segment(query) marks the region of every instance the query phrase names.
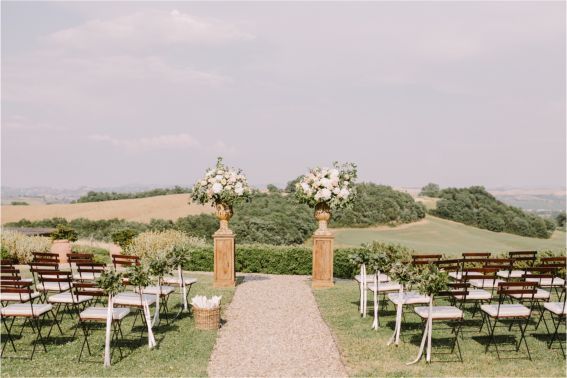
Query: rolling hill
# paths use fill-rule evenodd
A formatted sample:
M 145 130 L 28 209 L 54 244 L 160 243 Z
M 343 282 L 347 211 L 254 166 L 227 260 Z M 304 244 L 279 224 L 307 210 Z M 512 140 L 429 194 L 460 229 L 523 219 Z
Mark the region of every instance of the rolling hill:
M 204 213 L 213 213 L 213 207 L 189 203 L 190 194 L 177 194 L 144 198 L 86 203 L 39 205 L 19 206 L 1 205 L 1 223 L 15 222 L 23 219 L 32 220 L 39 220 L 56 217 L 70 219 L 84 218 L 95 220 L 118 218 L 127 220 L 147 223 L 153 218 L 160 219 L 175 220 L 182 217 Z
M 334 230 L 337 246 L 357 246 L 363 243 L 375 240 L 386 242 L 403 244 L 420 252 L 440 252 L 450 255 L 459 255 L 463 252 L 470 251 L 477 251 L 500 252 L 514 250 L 524 250 L 528 249 L 562 251 L 566 246 L 566 233 L 561 231 L 555 231 L 550 239 L 542 239 L 525 237 L 504 233 L 500 233 L 484 230 L 428 215 L 424 220 L 417 222 L 397 227 L 377 227 L 361 229 L 347 228 Z

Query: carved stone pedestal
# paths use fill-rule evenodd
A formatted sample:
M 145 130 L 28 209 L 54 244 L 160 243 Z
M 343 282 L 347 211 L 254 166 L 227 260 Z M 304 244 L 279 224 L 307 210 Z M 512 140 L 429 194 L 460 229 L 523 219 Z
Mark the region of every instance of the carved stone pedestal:
M 313 238 L 313 259 L 312 282 L 312 288 L 328 288 L 334 286 L 333 277 L 333 250 L 334 236 L 329 233 L 321 235 L 316 232 Z
M 214 241 L 214 287 L 233 287 L 236 285 L 235 274 L 235 234 L 221 233 L 218 232 L 213 235 Z

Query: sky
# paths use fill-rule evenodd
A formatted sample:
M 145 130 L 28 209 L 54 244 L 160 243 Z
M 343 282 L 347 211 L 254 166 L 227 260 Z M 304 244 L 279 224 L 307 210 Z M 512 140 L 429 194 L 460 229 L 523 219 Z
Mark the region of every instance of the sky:
M 222 155 L 228 165 L 243 169 L 252 185 L 283 184 L 315 166 L 348 161 L 358 164 L 359 180 L 415 188 L 432 181 L 444 186 L 529 187 L 566 186 L 566 15 L 564 2 L 429 2 L 319 3 L 77 2 L 2 2 L 1 22 L 2 62 L 1 93 L 1 185 L 15 187 L 46 186 L 62 188 L 134 185 L 191 185 Z

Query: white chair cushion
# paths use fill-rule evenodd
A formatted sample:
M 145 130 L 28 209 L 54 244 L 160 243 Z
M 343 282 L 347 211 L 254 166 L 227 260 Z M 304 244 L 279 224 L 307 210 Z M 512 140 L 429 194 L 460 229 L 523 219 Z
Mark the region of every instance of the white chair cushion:
M 467 289 L 468 293 L 466 296 L 465 300 L 489 300 L 492 298 L 492 294 L 488 291 L 481 289 Z M 462 295 L 455 295 L 456 300 L 462 300 L 464 296 Z
M 32 305 L 33 307 L 33 315 L 38 316 L 44 314 L 52 309 L 52 304 L 35 304 L 31 305 L 28 303 L 21 303 L 9 305 L 1 309 L 1 316 L 32 316 Z
M 391 293 L 387 295 L 389 300 L 395 304 L 409 304 L 407 305 L 416 304 L 428 304 L 431 297 L 414 292 L 404 292 L 400 297 L 400 293 Z
M 488 314 L 489 316 L 494 317 L 504 318 L 509 317 L 526 317 L 530 315 L 530 309 L 520 304 L 500 304 L 500 311 L 498 314 L 498 304 L 486 304 L 481 306 L 481 310 Z
M 164 284 L 169 285 L 180 285 L 181 283 L 178 277 L 164 277 L 162 281 Z M 187 277 L 184 276 L 183 279 L 186 286 L 189 286 L 197 282 L 198 282 L 198 280 L 193 278 Z
M 47 299 L 48 303 L 64 303 L 68 304 L 77 303 L 82 303 L 93 299 L 93 297 L 92 296 L 82 295 L 76 296 L 69 292 L 65 292 L 67 293 L 61 293 L 51 296 Z
M 142 289 L 143 294 L 151 294 L 155 295 L 159 293 L 161 295 L 168 295 L 175 291 L 175 288 L 171 286 L 163 286 L 163 284 L 160 288 L 160 286 L 149 286 Z
M 525 271 L 523 270 L 513 270 L 511 271 L 503 270 L 497 272 L 497 276 L 505 279 L 510 278 L 521 278 L 525 273 Z
M 504 282 L 504 281 L 497 279 L 496 280 L 490 279 L 471 279 L 473 280 L 469 280 L 470 285 L 477 288 L 494 288 L 498 287 L 498 283 Z
M 387 275 L 380 273 L 379 278 L 378 278 L 380 282 L 388 282 L 391 280 L 390 279 Z M 369 283 L 374 283 L 375 274 L 366 274 L 366 282 Z M 361 281 L 361 275 L 356 275 L 355 278 L 356 281 L 360 283 Z
M 108 307 L 89 307 L 80 313 L 80 320 L 106 320 L 108 311 Z M 125 308 L 113 308 L 113 320 L 120 320 L 124 318 L 130 312 L 129 308 Z
M 550 292 L 547 291 L 542 289 L 536 289 L 536 293 L 534 295 L 534 299 L 549 299 L 550 297 Z M 510 294 L 510 296 L 516 299 L 531 299 L 532 295 L 530 294 Z
M 99 277 L 100 277 L 100 273 L 84 272 L 80 273 L 77 273 L 73 275 L 73 278 L 79 280 L 77 279 L 93 280 Z
M 26 302 L 30 300 L 30 294 L 26 293 L 1 293 L 0 291 L 0 301 L 12 302 L 16 301 L 17 302 Z M 35 292 L 31 294 L 31 299 L 33 299 L 38 298 L 41 294 L 37 292 Z
M 116 295 L 113 300 L 115 305 L 132 306 L 142 306 L 140 293 L 128 292 L 123 292 Z M 143 300 L 147 301 L 148 305 L 153 305 L 156 301 L 156 296 L 154 295 L 142 294 Z
M 565 306 L 564 302 L 546 302 L 548 303 L 544 303 L 544 307 L 550 311 L 557 315 L 567 315 L 567 309 Z
M 384 292 L 399 291 L 401 286 L 398 283 L 390 281 L 391 282 L 379 283 L 378 288 L 378 292 Z M 376 284 L 372 283 L 367 285 L 369 290 L 373 292 L 376 291 Z
M 528 282 L 537 282 L 541 286 L 551 287 L 551 286 L 555 287 L 556 286 L 560 287 L 565 285 L 565 280 L 561 278 L 557 277 L 553 278 L 526 278 L 527 283 Z
M 42 291 L 65 291 L 70 289 L 70 286 L 68 282 L 43 282 L 45 283 L 40 283 L 36 285 L 37 290 Z
M 463 311 L 453 306 L 432 306 L 432 319 L 459 319 L 463 317 Z M 417 307 L 414 309 L 417 315 L 423 318 L 428 318 L 429 310 L 429 306 L 425 307 Z

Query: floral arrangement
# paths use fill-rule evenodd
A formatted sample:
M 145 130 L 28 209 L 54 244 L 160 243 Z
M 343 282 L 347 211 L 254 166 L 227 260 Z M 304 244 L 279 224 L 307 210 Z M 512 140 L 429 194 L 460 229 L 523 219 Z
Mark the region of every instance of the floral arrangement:
M 215 169 L 209 169 L 201 180 L 197 181 L 192 190 L 192 199 L 200 204 L 204 204 L 208 203 L 214 205 L 223 203 L 230 206 L 237 202 L 250 199 L 251 191 L 246 178 L 240 169 L 229 168 L 221 162 L 223 158 L 219 157 Z
M 429 295 L 435 295 L 443 291 L 447 291 L 449 288 L 449 280 L 448 273 L 439 269 L 436 265 L 428 264 L 416 277 L 417 287 L 418 291 L 422 294 Z
M 303 176 L 296 185 L 296 196 L 300 202 L 305 203 L 314 208 L 318 204 L 323 203 L 327 204 L 331 209 L 337 209 L 346 207 L 351 204 L 356 194 L 355 181 L 357 177 L 357 172 L 356 165 L 352 163 L 339 164 L 335 162 L 332 168 L 322 167 L 318 167 L 311 169 L 307 175 Z

